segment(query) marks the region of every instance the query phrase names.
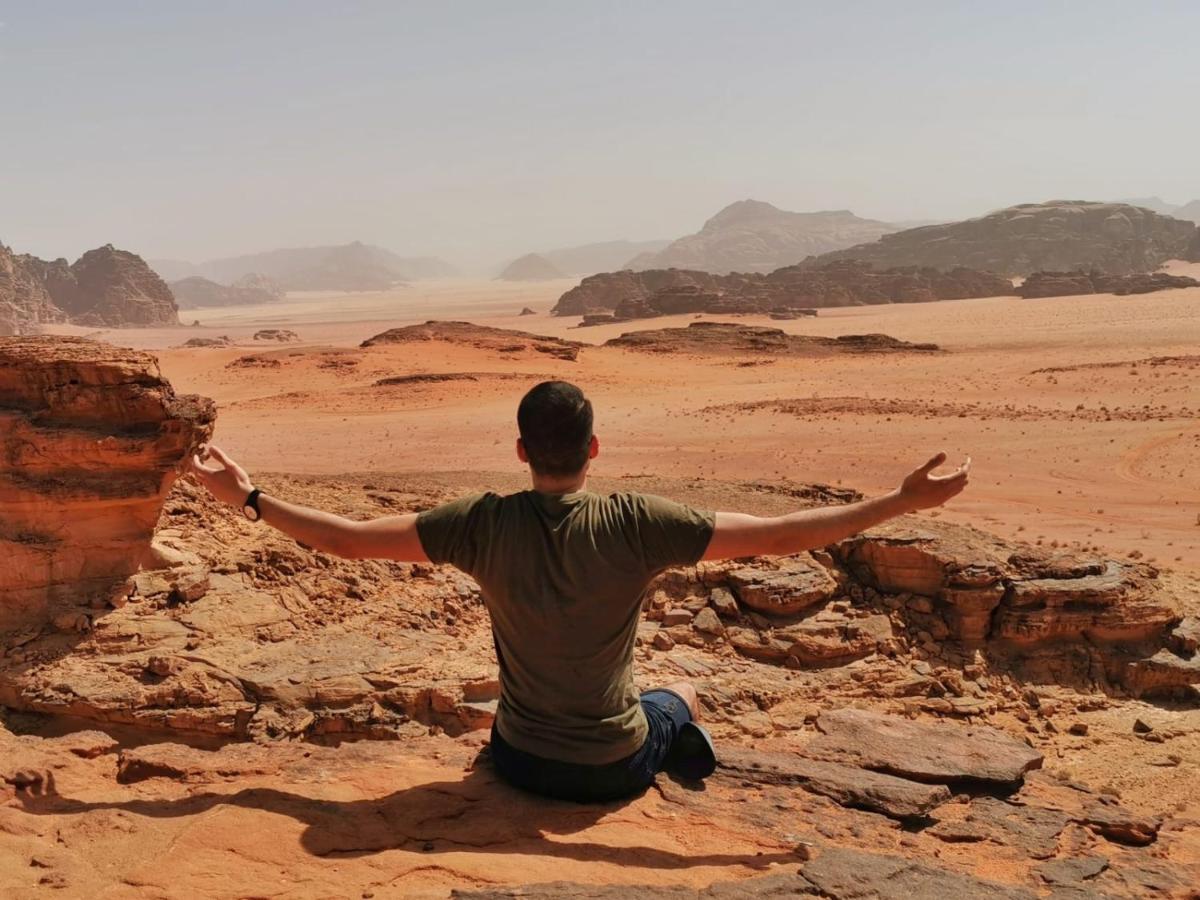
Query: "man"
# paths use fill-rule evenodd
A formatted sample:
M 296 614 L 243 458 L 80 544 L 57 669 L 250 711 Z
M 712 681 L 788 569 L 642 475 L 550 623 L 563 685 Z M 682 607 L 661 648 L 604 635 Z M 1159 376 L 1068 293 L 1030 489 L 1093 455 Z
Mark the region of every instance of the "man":
M 257 491 L 246 472 L 214 445 L 205 451 L 216 465 L 193 459 L 195 473 L 214 495 L 311 547 L 338 556 L 452 564 L 478 581 L 490 615 L 500 671 L 500 698 L 490 746 L 497 771 L 510 782 L 539 794 L 581 801 L 611 800 L 643 790 L 665 768 L 693 778 L 710 774 L 716 762 L 708 735 L 694 723 L 698 713 L 696 690 L 684 681 L 638 696 L 632 673 L 633 650 L 643 594 L 651 580 L 664 569 L 715 559 L 788 554 L 824 547 L 903 513 L 941 505 L 966 487 L 970 460 L 946 477 L 931 474 L 946 460 L 941 452 L 907 477 L 898 489 L 875 499 L 772 517 L 698 510 L 662 498 L 634 493 L 597 494 L 586 491 L 589 463 L 599 453 L 591 405 L 577 386 L 552 380 L 531 388 L 519 404 L 516 455 L 530 467 L 533 489 L 505 496 L 490 492 L 472 495 L 421 513 L 355 521 L 286 502 Z

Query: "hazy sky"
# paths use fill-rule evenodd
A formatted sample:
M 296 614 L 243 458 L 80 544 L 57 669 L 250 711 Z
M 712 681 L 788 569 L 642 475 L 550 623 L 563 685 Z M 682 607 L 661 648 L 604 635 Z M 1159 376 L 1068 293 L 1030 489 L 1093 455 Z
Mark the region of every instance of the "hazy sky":
M 680 237 L 730 201 L 751 196 L 793 210 L 843 208 L 881 219 L 958 218 L 1017 202 L 1154 195 L 1179 203 L 1200 196 L 1200 2 L 1170 2 L 735 2 L 349 2 L 64 2 L 0 2 L 0 71 L 4 92 L 0 242 L 44 256 L 71 256 L 107 241 L 152 257 L 198 259 L 283 246 L 365 240 L 407 255 L 437 254 L 459 263 L 489 263 L 524 252 L 599 240 Z

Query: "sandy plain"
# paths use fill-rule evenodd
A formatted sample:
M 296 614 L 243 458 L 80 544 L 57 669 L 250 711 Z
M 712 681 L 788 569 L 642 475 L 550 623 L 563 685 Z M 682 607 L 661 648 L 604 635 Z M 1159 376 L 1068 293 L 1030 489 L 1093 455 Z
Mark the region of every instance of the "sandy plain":
M 300 295 L 274 305 L 186 311 L 182 317 L 201 324 L 178 329 L 95 333 L 105 340 L 157 350 L 165 373 L 180 391 L 207 393 L 220 404 L 216 439 L 251 470 L 311 474 L 460 471 L 521 476 L 513 450 L 515 404 L 526 387 L 547 376 L 575 381 L 594 399 L 602 452 L 593 469 L 596 475 L 822 482 L 877 492 L 891 488 L 908 468 L 940 449 L 973 460 L 973 485 L 941 515 L 1026 541 L 1090 546 L 1187 571 L 1200 571 L 1200 476 L 1192 465 L 1200 448 L 1200 288 L 1133 297 L 1102 295 L 1025 300 L 1016 297 L 822 310 L 817 319 L 776 322 L 757 316 L 735 320 L 823 336 L 875 332 L 942 346 L 942 354 L 840 355 L 817 359 L 743 359 L 647 354 L 598 346 L 626 331 L 686 325 L 699 319 L 732 321 L 729 317 L 678 316 L 588 328 L 548 311 L 572 281 L 515 284 L 492 281 L 445 281 L 380 293 Z M 432 319 L 458 319 L 585 342 L 578 361 L 510 358 L 443 343 L 358 349 L 359 342 L 389 328 Z M 373 386 L 381 377 L 423 373 L 491 372 L 479 381 L 433 383 L 399 389 Z M 258 328 L 293 328 L 301 342 L 269 347 L 250 338 Z M 237 344 L 228 348 L 178 349 L 189 337 L 229 335 Z M 273 357 L 279 367 L 237 366 L 235 361 L 249 354 Z M 526 305 L 538 314 L 516 315 Z
M 631 884 L 681 897 L 717 884 L 778 876 L 794 892 L 797 864 L 819 848 L 807 872 L 834 896 L 972 896 L 988 878 L 987 896 L 1091 896 L 1097 876 L 1110 897 L 1192 897 L 1200 862 L 1200 816 L 1195 803 L 1200 730 L 1194 707 L 1027 679 L 991 657 L 947 655 L 917 646 L 917 624 L 896 635 L 903 652 L 796 670 L 704 642 L 638 645 L 636 668 L 642 684 L 694 678 L 705 700 L 705 718 L 723 750 L 753 748 L 789 756 L 815 734 L 814 714 L 849 707 L 905 711 L 949 733 L 963 720 L 927 714 L 944 696 L 911 697 L 909 681 L 971 686 L 984 714 L 974 718 L 1026 739 L 1047 758 L 1010 807 L 978 796 L 939 807 L 940 830 L 910 826 L 785 785 L 716 778 L 703 791 L 667 779 L 630 802 L 592 808 L 548 803 L 508 788 L 475 759 L 488 734 L 480 723 L 456 734 L 416 716 L 385 740 L 248 742 L 117 726 L 122 696 L 142 698 L 141 656 L 180 653 L 179 679 L 202 694 L 188 709 L 204 716 L 207 660 L 234 674 L 211 690 L 259 679 L 257 660 L 277 660 L 285 692 L 350 698 L 366 708 L 387 686 L 429 683 L 460 693 L 496 689 L 490 629 L 467 578 L 434 568 L 331 561 L 244 519 L 183 484 L 168 504 L 159 532 L 201 556 L 214 581 L 208 594 L 190 607 L 134 603 L 101 616 L 77 651 L 47 662 L 43 682 L 82 691 L 94 711 L 88 723 L 9 715 L 0 763 L 50 769 L 56 786 L 33 780 L 0 807 L 0 895 L 90 897 L 439 897 L 471 887 L 496 898 L 518 885 L 559 880 L 574 884 L 534 896 L 625 897 Z M 158 330 L 85 332 L 114 343 L 152 349 L 177 390 L 211 395 L 219 405 L 216 440 L 277 494 L 358 517 L 430 505 L 469 489 L 517 489 L 525 477 L 513 451 L 515 404 L 527 386 L 549 376 L 577 381 L 594 399 L 602 451 L 595 467 L 597 489 L 641 487 L 701 504 L 775 513 L 795 502 L 786 486 L 816 482 L 881 492 L 936 449 L 975 461 L 971 489 L 935 517 L 1021 540 L 1155 562 L 1193 585 L 1200 570 L 1200 481 L 1191 465 L 1200 446 L 1200 288 L 1133 297 L 1008 298 L 825 310 L 814 320 L 734 319 L 824 337 L 874 332 L 942 346 L 941 353 L 841 354 L 808 358 L 651 354 L 600 346 L 625 331 L 691 324 L 688 316 L 584 329 L 547 311 L 572 282 L 520 283 L 449 281 L 372 294 L 294 296 L 276 305 L 185 312 L 200 325 Z M 458 319 L 585 342 L 576 361 L 434 341 L 359 348 L 362 341 L 389 328 L 432 319 Z M 1079 804 L 1119 804 L 1129 816 L 1160 816 L 1163 835 L 1147 848 L 1096 836 Z M 155 633 L 186 623 L 201 655 L 153 643 Z M 473 373 L 474 379 L 377 386 L 383 378 L 420 373 Z M 813 618 L 867 615 L 860 602 L 837 601 Z M 297 343 L 254 341 L 258 328 L 294 329 Z M 181 348 L 186 339 L 223 335 L 232 347 Z M 998 809 L 1026 824 L 971 823 Z M 1086 662 L 1087 647 L 1061 645 L 1054 654 Z M 1197 593 L 1182 589 L 1180 613 L 1195 616 Z M 139 649 L 121 643 L 131 633 L 151 642 Z

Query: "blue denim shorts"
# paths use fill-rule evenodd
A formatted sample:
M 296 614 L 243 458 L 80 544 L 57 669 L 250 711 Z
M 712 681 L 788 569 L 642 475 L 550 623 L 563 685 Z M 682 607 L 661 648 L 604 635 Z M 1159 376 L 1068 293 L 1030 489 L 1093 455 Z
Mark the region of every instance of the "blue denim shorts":
M 609 764 L 591 765 L 547 759 L 518 749 L 507 743 L 493 724 L 491 735 L 491 756 L 496 770 L 506 781 L 518 787 L 540 795 L 579 802 L 602 802 L 634 795 L 648 787 L 663 768 L 680 729 L 691 717 L 687 704 L 679 695 L 663 688 L 642 693 L 640 699 L 648 724 L 648 735 L 641 748 L 625 758 Z

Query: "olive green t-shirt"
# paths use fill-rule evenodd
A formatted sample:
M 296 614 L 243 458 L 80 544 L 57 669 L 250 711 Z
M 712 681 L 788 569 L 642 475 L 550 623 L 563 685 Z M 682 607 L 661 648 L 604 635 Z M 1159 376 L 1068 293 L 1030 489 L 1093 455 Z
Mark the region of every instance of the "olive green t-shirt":
M 490 493 L 468 496 L 420 514 L 416 523 L 422 546 L 432 562 L 452 564 L 478 581 L 491 618 L 499 664 L 501 686 L 496 725 L 502 737 L 516 748 L 549 759 L 600 765 L 618 760 L 638 750 L 646 738 L 647 726 L 632 675 L 633 650 L 644 590 L 655 575 L 669 566 L 694 564 L 702 557 L 714 529 L 714 516 L 656 496 L 632 493 L 598 494 L 583 492 L 557 495 L 526 491 L 506 496 Z

